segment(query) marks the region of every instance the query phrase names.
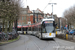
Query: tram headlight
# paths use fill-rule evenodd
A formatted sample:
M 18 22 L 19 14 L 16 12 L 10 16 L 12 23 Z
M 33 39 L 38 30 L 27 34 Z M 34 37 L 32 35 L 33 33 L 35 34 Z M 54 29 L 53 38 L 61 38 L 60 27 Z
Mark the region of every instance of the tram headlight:
M 43 33 L 43 35 L 46 35 L 46 33 Z
M 48 35 L 45 33 L 43 33 L 43 36 Z
M 43 34 L 43 37 L 45 37 L 45 34 Z

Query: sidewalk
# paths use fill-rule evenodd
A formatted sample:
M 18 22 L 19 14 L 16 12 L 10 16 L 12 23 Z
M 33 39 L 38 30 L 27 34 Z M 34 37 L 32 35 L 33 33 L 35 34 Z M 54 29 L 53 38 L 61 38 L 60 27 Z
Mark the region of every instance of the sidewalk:
M 64 33 L 64 30 L 63 32 L 61 31 L 57 31 L 57 36 L 55 37 L 62 39 L 70 41 L 75 42 L 75 35 L 72 35 Z

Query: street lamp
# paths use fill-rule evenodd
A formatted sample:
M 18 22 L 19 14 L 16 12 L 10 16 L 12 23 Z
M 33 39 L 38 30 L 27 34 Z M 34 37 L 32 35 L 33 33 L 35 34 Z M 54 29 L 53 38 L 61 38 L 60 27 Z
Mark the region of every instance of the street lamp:
M 52 19 L 53 17 L 53 4 L 56 5 L 58 3 L 49 3 L 47 4 L 52 4 Z

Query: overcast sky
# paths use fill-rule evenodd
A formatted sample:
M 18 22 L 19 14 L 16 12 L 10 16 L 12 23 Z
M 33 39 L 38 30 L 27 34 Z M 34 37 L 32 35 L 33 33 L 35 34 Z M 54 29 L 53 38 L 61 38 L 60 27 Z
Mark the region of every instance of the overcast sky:
M 22 7 L 26 7 L 28 5 L 30 8 L 30 10 L 36 10 L 38 8 L 43 11 L 45 12 L 43 13 L 50 13 L 51 15 L 52 10 L 52 6 L 47 4 L 50 3 L 58 3 L 55 5 L 53 5 L 53 14 L 55 14 L 59 17 L 62 17 L 63 16 L 63 12 L 67 9 L 68 9 L 74 5 L 75 5 L 75 0 L 23 0 L 22 5 Z M 45 7 L 46 7 L 46 8 L 45 9 Z

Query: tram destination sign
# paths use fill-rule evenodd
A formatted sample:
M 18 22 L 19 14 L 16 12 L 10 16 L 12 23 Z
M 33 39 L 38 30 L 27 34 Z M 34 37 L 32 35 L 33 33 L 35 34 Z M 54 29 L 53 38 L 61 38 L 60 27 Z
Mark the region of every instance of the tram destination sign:
M 43 23 L 53 23 L 53 21 L 46 21 Z

